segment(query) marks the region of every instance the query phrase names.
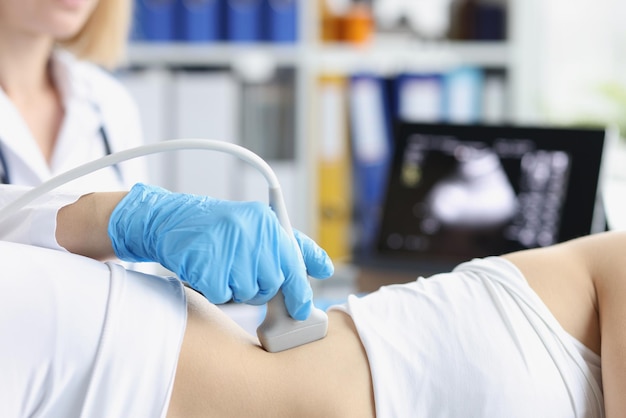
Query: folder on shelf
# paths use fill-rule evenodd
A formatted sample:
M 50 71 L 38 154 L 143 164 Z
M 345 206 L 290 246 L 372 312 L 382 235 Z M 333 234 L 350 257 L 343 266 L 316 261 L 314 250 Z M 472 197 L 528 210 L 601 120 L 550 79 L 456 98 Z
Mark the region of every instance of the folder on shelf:
M 176 124 L 174 128 L 174 138 L 203 138 L 238 143 L 238 116 L 240 111 L 239 94 L 239 83 L 230 71 L 204 71 L 190 72 L 182 71 L 175 74 L 173 107 L 175 111 Z M 201 150 L 176 151 L 174 165 L 176 177 L 177 191 L 212 196 L 217 198 L 234 200 L 236 191 L 241 187 L 236 157 L 215 151 Z
M 505 3 L 499 4 L 489 4 L 489 2 L 481 2 L 476 5 L 475 14 L 475 27 L 476 31 L 474 39 L 492 41 L 500 41 L 506 39 L 507 23 L 507 7 Z
M 352 200 L 351 163 L 348 132 L 347 99 L 347 91 L 346 80 L 343 76 L 323 75 L 318 78 L 318 88 L 317 115 L 319 119 L 316 125 L 318 127 L 316 144 L 317 158 L 317 205 L 318 209 L 317 222 L 317 240 L 320 246 L 325 249 L 331 258 L 336 262 L 345 262 L 351 257 L 352 249 Z
M 263 36 L 263 0 L 225 0 L 226 12 L 226 26 L 227 40 L 234 42 L 257 42 L 262 40 Z
M 136 24 L 135 37 L 139 40 L 146 41 L 167 42 L 175 39 L 175 20 L 176 0 L 136 0 Z
M 244 81 L 241 85 L 241 144 L 266 159 L 281 160 L 293 159 L 295 154 L 295 98 L 295 73 L 293 69 L 280 68 L 276 70 L 275 75 L 269 80 L 262 82 L 254 82 Z
M 285 43 L 295 43 L 297 40 L 299 27 L 298 22 L 299 4 L 299 0 L 265 0 L 266 10 L 265 14 L 266 28 L 266 37 L 270 42 Z
M 354 207 L 355 245 L 354 249 L 358 256 L 363 256 L 373 248 L 379 224 L 382 204 L 386 189 L 388 167 L 390 162 L 392 145 L 390 119 L 386 96 L 385 81 L 379 77 L 365 74 L 351 76 L 349 87 L 349 100 L 352 156 L 353 160 L 353 189 Z
M 398 119 L 409 122 L 436 122 L 441 121 L 445 118 L 444 88 L 443 75 L 440 73 L 405 73 L 397 76 L 395 80 L 395 96 Z
M 482 105 L 483 113 L 483 122 L 487 124 L 502 124 L 507 122 L 508 98 L 506 76 L 504 71 L 487 71 L 485 75 L 483 93 L 483 101 Z
M 174 122 L 168 101 L 168 88 L 171 84 L 172 76 L 169 71 L 159 68 L 152 69 L 128 70 L 116 73 L 116 77 L 121 81 L 136 103 L 139 113 L 145 143 L 155 143 L 168 139 Z M 173 172 L 170 162 L 173 157 L 168 153 L 161 153 L 143 157 L 141 160 L 147 165 L 149 178 L 141 180 L 167 188 L 171 188 L 176 185 L 171 181 Z
M 189 42 L 201 42 L 216 41 L 224 38 L 223 25 L 223 10 L 224 4 L 222 0 L 177 0 L 176 23 L 177 39 Z
M 317 5 L 319 41 L 327 43 L 339 42 L 342 38 L 343 15 L 345 14 L 345 6 L 341 0 L 315 0 Z
M 459 67 L 446 72 L 444 76 L 444 103 L 445 111 L 444 120 L 453 123 L 461 123 L 465 124 L 474 123 L 478 123 L 482 118 L 482 107 L 484 83 L 482 70 L 474 67 Z

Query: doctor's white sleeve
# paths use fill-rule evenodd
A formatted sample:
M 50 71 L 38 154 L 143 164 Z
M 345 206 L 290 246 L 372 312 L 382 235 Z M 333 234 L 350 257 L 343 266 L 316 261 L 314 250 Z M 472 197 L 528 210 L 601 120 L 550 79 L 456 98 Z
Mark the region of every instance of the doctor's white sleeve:
M 57 243 L 56 236 L 57 212 L 63 207 L 76 201 L 84 193 L 59 191 L 52 191 L 35 200 L 11 216 L 0 220 L 0 240 L 31 245 L 53 249 L 67 251 Z M 9 185 L 0 185 L 0 208 L 4 207 L 30 189 L 30 187 Z

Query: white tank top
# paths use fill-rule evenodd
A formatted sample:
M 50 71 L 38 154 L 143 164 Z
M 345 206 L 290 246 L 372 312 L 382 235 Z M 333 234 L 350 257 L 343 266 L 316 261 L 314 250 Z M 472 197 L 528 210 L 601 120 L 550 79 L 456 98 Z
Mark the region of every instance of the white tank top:
M 404 285 L 388 286 L 361 298 L 352 295 L 346 304 L 338 308 L 351 314 L 368 356 L 372 375 L 377 416 L 382 417 L 535 417 L 566 418 L 581 417 L 598 418 L 604 416 L 599 357 L 565 332 L 516 267 L 503 258 L 492 257 L 461 264 L 452 273 L 441 274 Z

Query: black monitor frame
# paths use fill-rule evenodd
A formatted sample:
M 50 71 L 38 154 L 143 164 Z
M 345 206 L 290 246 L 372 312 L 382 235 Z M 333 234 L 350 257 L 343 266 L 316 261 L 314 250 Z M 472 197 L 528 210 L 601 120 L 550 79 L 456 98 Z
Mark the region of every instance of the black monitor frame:
M 460 262 L 473 258 L 502 254 L 520 249 L 544 246 L 539 244 L 527 245 L 508 239 L 493 239 L 495 232 L 483 233 L 470 232 L 466 229 L 446 232 L 448 236 L 440 238 L 436 250 L 428 245 L 422 250 L 419 244 L 408 250 L 402 246 L 391 248 L 387 243 L 393 231 L 405 231 L 418 242 L 421 238 L 413 223 L 414 209 L 425 195 L 425 190 L 408 190 L 403 185 L 402 174 L 404 169 L 406 175 L 406 152 L 410 143 L 413 148 L 418 140 L 429 144 L 439 140 L 495 150 L 518 199 L 520 194 L 517 168 L 527 146 L 535 156 L 538 151 L 553 155 L 567 155 L 567 180 L 560 209 L 559 226 L 554 241 L 559 242 L 604 230 L 606 225 L 599 192 L 603 154 L 606 142 L 607 130 L 598 128 L 542 127 L 507 125 L 466 125 L 442 123 L 397 122 L 394 132 L 394 150 L 388 178 L 388 185 L 379 223 L 377 242 L 370 248 L 355 254 L 355 261 L 357 265 L 432 273 L 448 270 Z M 433 161 L 438 158 L 440 166 L 446 165 L 444 151 L 432 150 L 425 152 Z M 433 163 L 429 169 L 425 163 L 422 175 L 426 181 L 429 173 L 425 171 L 438 165 Z M 443 176 L 443 172 L 433 176 Z

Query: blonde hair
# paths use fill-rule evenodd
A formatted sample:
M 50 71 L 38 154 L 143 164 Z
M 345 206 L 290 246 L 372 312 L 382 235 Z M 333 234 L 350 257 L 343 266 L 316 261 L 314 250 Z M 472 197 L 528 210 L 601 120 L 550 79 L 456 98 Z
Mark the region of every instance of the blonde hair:
M 128 40 L 132 14 L 132 0 L 99 0 L 91 15 L 81 30 L 72 38 L 59 42 L 62 46 L 73 52 L 79 58 L 88 60 L 107 68 L 111 69 L 118 65 L 124 57 Z

